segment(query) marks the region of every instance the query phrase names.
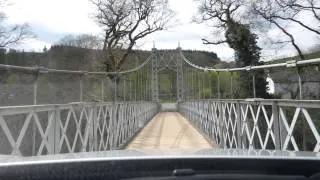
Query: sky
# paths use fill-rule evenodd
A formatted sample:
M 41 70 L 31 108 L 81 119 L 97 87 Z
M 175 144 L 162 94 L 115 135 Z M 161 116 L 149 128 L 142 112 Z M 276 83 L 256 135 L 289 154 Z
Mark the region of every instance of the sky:
M 45 46 L 49 47 L 65 35 L 70 34 L 80 34 L 84 33 L 93 34 L 98 34 L 102 31 L 92 18 L 93 8 L 88 0 L 11 0 L 14 4 L 5 8 L 5 13 L 8 15 L 8 24 L 30 23 L 33 32 L 37 35 L 36 39 L 27 41 L 19 47 L 28 51 L 41 51 Z M 215 46 L 202 44 L 201 38 L 206 38 L 215 39 L 211 32 L 210 28 L 204 24 L 196 24 L 191 22 L 192 18 L 197 12 L 197 3 L 193 0 L 169 0 L 170 7 L 176 12 L 177 25 L 165 31 L 155 33 L 145 39 L 139 43 L 139 48 L 149 50 L 153 47 L 154 42 L 157 49 L 172 49 L 177 48 L 179 42 L 182 49 L 204 50 L 216 52 L 222 60 L 230 61 L 233 60 L 233 50 L 226 45 Z M 292 26 L 288 27 L 297 38 L 298 43 L 306 50 L 316 43 L 316 39 L 314 35 L 303 29 Z M 270 49 L 264 48 L 260 41 L 260 47 L 263 47 L 262 60 L 269 60 L 281 56 L 291 56 L 296 54 L 292 47 L 288 46 L 281 49 Z M 280 33 L 276 30 L 269 33 L 274 37 L 278 37 Z M 304 18 L 304 21 L 309 21 L 312 23 L 310 18 Z

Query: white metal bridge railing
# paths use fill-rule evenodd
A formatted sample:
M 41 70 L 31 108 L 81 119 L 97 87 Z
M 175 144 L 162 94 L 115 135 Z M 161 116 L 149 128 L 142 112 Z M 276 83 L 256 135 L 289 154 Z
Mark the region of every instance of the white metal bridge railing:
M 158 111 L 158 104 L 147 102 L 122 102 L 116 103 L 112 102 L 108 103 L 77 103 L 58 105 L 11 106 L 9 107 L 0 107 L 0 131 L 1 143 L 0 154 L 8 154 L 28 156 L 33 155 L 40 155 L 66 153 L 97 151 L 110 150 L 119 148 L 132 138 L 136 132 L 146 124 Z M 36 134 L 33 130 L 30 125 L 33 121 L 36 125 Z
M 214 143 L 220 147 L 225 149 L 236 148 L 244 149 L 279 150 L 308 151 L 320 152 L 320 121 L 319 117 L 320 101 L 292 100 L 256 100 L 198 100 L 180 103 L 179 106 L 179 111 L 187 118 Z

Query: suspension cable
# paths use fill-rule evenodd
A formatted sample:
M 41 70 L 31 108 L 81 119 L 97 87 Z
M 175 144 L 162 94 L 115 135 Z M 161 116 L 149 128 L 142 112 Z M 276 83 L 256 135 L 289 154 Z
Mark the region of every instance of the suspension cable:
M 30 67 L 24 66 L 18 66 L 12 65 L 0 64 L 0 69 L 15 70 L 30 72 L 37 72 L 43 74 L 50 73 L 54 73 L 73 74 L 79 74 L 98 75 L 109 75 L 124 74 L 128 74 L 139 70 L 148 64 L 151 60 L 153 56 L 153 54 L 152 54 L 141 64 L 131 69 L 121 71 L 111 72 L 94 72 L 84 71 L 68 70 L 54 69 L 48 68 L 41 66 Z
M 182 58 L 187 64 L 199 70 L 207 71 L 222 72 L 242 71 L 246 71 L 262 69 L 269 69 L 274 68 L 287 67 L 287 68 L 291 67 L 304 66 L 320 64 L 320 58 L 307 60 L 300 61 L 290 60 L 292 61 L 287 61 L 283 63 L 272 64 L 256 66 L 250 66 L 238 68 L 222 69 L 218 69 L 211 67 L 204 67 L 194 64 L 189 60 L 185 57 L 181 50 L 179 51 Z

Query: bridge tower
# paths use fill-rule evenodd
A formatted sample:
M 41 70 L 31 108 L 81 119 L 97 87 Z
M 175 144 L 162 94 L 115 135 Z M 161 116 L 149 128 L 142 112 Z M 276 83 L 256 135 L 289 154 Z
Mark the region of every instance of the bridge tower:
M 158 51 L 155 47 L 152 49 L 153 57 L 152 55 L 151 75 L 152 83 L 151 81 L 152 96 L 152 100 L 156 102 L 160 102 L 159 95 L 159 72 L 165 69 L 173 70 L 176 74 L 176 93 L 177 101 L 180 102 L 184 101 L 184 97 L 183 66 L 183 60 L 180 55 L 181 47 L 180 49 L 180 45 L 177 49 L 173 50 L 162 50 Z

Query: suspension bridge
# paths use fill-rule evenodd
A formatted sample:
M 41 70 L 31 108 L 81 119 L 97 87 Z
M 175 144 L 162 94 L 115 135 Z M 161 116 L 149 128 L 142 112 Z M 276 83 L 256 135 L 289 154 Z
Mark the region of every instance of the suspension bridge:
M 277 150 L 290 151 L 320 151 L 320 116 L 318 112 L 320 108 L 320 100 L 303 100 L 303 81 L 299 69 L 319 66 L 320 59 L 314 59 L 302 61 L 288 61 L 283 63 L 227 69 L 219 69 L 198 66 L 184 56 L 180 47 L 167 54 L 165 50 L 160 53 L 155 47 L 148 58 L 141 64 L 132 69 L 116 72 L 94 72 L 53 69 L 42 67 L 27 67 L 8 65 L 0 65 L 0 69 L 14 73 L 23 72 L 33 77 L 31 89 L 32 93 L 27 95 L 29 102 L 19 106 L 0 106 L 0 154 L 31 156 L 68 153 L 130 149 L 146 150 L 155 149 L 204 149 L 208 148 L 233 149 L 251 149 L 269 151 Z M 256 94 L 255 71 L 261 70 L 270 71 L 276 69 L 292 69 L 297 70 L 299 93 L 299 100 L 273 99 L 260 99 Z M 70 85 L 71 92 L 68 96 L 78 98 L 78 102 L 74 101 L 60 103 L 46 103 L 39 99 L 39 91 L 45 87 L 54 88 L 49 85 L 45 86 L 41 78 L 67 75 L 75 78 L 65 83 Z M 176 75 L 175 81 L 176 101 L 172 103 L 163 103 L 159 97 L 159 73 L 165 70 L 172 70 Z M 237 84 L 235 74 L 239 72 L 246 72 L 252 76 L 252 96 L 245 99 L 233 99 Z M 228 96 L 223 97 L 220 77 L 221 73 L 229 73 L 228 86 Z M 55 102 L 55 95 L 50 95 L 48 90 L 47 99 Z M 214 85 L 211 74 L 216 73 L 217 77 Z M 113 74 L 113 79 L 107 78 Z

